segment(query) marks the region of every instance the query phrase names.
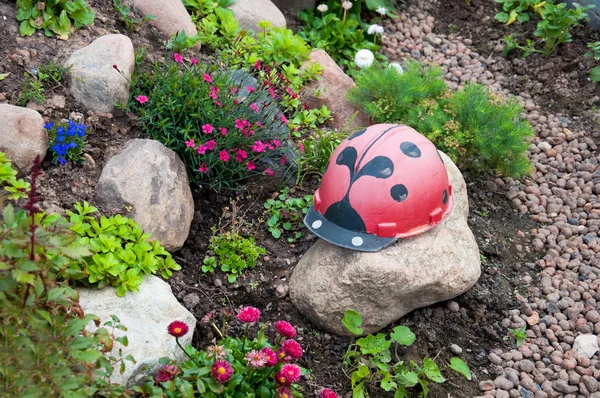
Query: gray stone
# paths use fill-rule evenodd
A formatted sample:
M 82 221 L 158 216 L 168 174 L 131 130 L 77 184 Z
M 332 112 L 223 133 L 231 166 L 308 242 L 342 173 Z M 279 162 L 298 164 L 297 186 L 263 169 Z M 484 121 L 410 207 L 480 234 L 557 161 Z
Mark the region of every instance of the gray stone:
M 474 237 L 467 224 L 468 204 L 466 185 L 460 171 L 445 154 L 441 154 L 446 166 L 455 197 L 455 207 L 447 220 L 429 231 L 415 237 L 397 242 L 377 253 L 358 252 L 332 245 L 323 240 L 317 241 L 300 260 L 293 273 L 290 282 L 290 295 L 293 302 L 300 311 L 317 326 L 337 334 L 349 334 L 340 322 L 347 308 L 358 311 L 363 317 L 364 333 L 373 333 L 400 318 L 412 310 L 455 297 L 464 292 L 474 285 L 481 273 L 479 249 Z
M 316 5 L 316 0 L 271 0 L 279 9 L 284 10 L 301 10 L 310 8 L 314 8 Z
M 85 312 L 99 317 L 102 323 L 111 320 L 110 315 L 116 315 L 127 329 L 126 333 L 115 329 L 116 337 L 126 335 L 129 343 L 127 347 L 122 347 L 124 356 L 131 354 L 138 363 L 127 362 L 125 373 L 114 372 L 111 382 L 129 386 L 137 385 L 149 375 L 153 373 L 162 357 L 167 357 L 180 361 L 188 358 L 176 344 L 175 338 L 167 333 L 167 326 L 175 320 L 184 321 L 189 327 L 189 332 L 184 336 L 180 338 L 180 343 L 184 346 L 191 343 L 196 323 L 195 317 L 179 303 L 173 295 L 170 286 L 165 282 L 155 276 L 145 277 L 137 293 L 129 292 L 123 297 L 118 297 L 114 288 L 108 287 L 103 289 L 89 288 L 79 288 L 80 303 Z M 90 332 L 96 329 L 92 322 L 87 327 Z M 121 347 L 119 343 L 115 343 L 114 353 Z
M 127 0 L 127 2 L 135 8 L 142 16 L 153 15 L 157 18 L 149 22 L 161 33 L 163 38 L 167 39 L 184 29 L 188 37 L 197 35 L 197 29 L 181 0 Z
M 578 357 L 586 357 L 591 359 L 594 355 L 599 349 L 598 340 L 597 336 L 593 334 L 583 334 L 576 337 L 573 345 L 573 349 L 577 352 Z
M 44 124 L 43 118 L 37 111 L 26 108 L 5 104 L 0 104 L 0 152 L 4 152 L 9 160 L 11 160 L 13 168 L 18 171 L 21 175 L 29 173 L 31 167 L 37 155 L 39 155 L 41 160 L 45 157 L 48 145 L 48 136 L 46 130 L 43 128 Z
M 200 298 L 198 294 L 196 293 L 191 293 L 186 295 L 183 299 L 184 304 L 187 309 L 192 310 L 193 310 L 194 307 L 200 303 Z
M 262 31 L 258 24 L 262 21 L 266 21 L 270 22 L 272 27 L 286 27 L 286 21 L 284 16 L 280 10 L 269 0 L 238 0 L 230 7 L 241 28 L 247 30 Z
M 134 69 L 134 49 L 131 40 L 126 36 L 118 34 L 110 34 L 98 38 L 90 44 L 72 54 L 65 66 L 72 66 L 68 80 L 71 92 L 76 100 L 89 110 L 100 112 L 112 112 L 115 105 L 128 102 L 131 76 Z M 112 66 L 117 66 L 123 75 Z
M 498 376 L 494 381 L 494 383 L 495 387 L 503 390 L 507 391 L 511 390 L 514 386 L 513 382 L 502 376 Z
M 194 204 L 185 167 L 177 154 L 157 141 L 144 139 L 134 139 L 127 142 L 122 153 L 111 158 L 105 165 L 96 187 L 96 199 L 99 205 L 108 210 L 131 210 L 130 216 L 138 223 L 145 232 L 151 234 L 153 239 L 157 239 L 168 251 L 180 250 L 187 238 L 194 213 Z

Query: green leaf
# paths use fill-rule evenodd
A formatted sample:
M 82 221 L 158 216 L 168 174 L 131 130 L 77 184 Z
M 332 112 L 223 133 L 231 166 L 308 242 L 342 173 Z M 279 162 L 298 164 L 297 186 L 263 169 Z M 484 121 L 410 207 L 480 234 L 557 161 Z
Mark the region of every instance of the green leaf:
M 205 380 L 207 384 L 209 389 L 216 394 L 220 394 L 224 392 L 224 386 L 212 378 L 206 378 Z
M 192 384 L 186 380 L 183 380 L 179 389 L 181 394 L 181 398 L 194 398 L 194 389 Z
M 414 387 L 418 382 L 418 377 L 417 373 L 410 371 L 405 371 L 396 375 L 396 379 L 400 385 L 402 385 L 408 387 Z
M 443 383 L 446 379 L 442 376 L 438 366 L 433 360 L 429 358 L 425 358 L 423 362 L 423 370 L 426 376 L 432 381 L 439 383 Z
M 0 74 L 0 81 L 2 81 L 6 79 L 11 73 L 9 71 L 8 73 Z
M 390 338 L 395 342 L 401 345 L 405 346 L 409 346 L 413 344 L 416 339 L 416 335 L 407 327 L 402 325 L 394 328 L 391 334 L 390 333 Z
M 269 228 L 269 230 L 274 238 L 277 239 L 279 239 L 280 238 L 282 233 L 280 229 L 276 228 Z
M 592 81 L 596 82 L 600 82 L 600 66 L 595 66 L 597 67 L 592 68 L 590 72 L 590 77 Z
M 449 368 L 464 376 L 469 382 L 472 378 L 471 372 L 469 367 L 466 362 L 465 362 L 461 359 L 457 357 L 452 357 L 450 361 Z
M 374 354 L 380 353 L 386 350 L 388 350 L 391 345 L 391 340 L 387 340 L 386 335 L 382 333 L 375 335 L 367 335 L 366 337 L 358 339 L 356 342 L 360 348 L 363 355 Z
M 348 309 L 350 310 L 346 310 L 344 316 L 342 320 L 343 325 L 354 335 L 362 335 L 363 333 L 362 322 L 362 318 L 358 312 Z
M 21 36 L 29 36 L 33 35 L 34 32 L 35 34 L 35 28 L 31 25 L 29 20 L 27 19 L 28 20 L 23 20 L 20 25 L 20 32 Z

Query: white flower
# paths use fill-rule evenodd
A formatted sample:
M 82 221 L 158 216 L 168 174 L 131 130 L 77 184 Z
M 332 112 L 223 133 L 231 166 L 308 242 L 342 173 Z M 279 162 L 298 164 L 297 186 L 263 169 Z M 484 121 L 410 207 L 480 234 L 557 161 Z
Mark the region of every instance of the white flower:
M 388 68 L 392 68 L 395 69 L 398 74 L 401 75 L 404 73 L 403 67 L 398 63 L 390 63 L 388 66 Z
M 369 34 L 377 34 L 382 35 L 384 32 L 384 28 L 381 26 L 377 24 L 372 24 L 374 25 L 370 25 L 367 32 Z
M 376 13 L 377 13 L 383 16 L 386 15 L 387 11 L 388 10 L 384 7 L 380 6 L 380 7 L 376 9 Z
M 374 61 L 374 55 L 370 50 L 366 49 L 361 49 L 356 53 L 355 60 L 356 65 L 360 68 L 367 68 L 371 66 Z
M 323 13 L 327 12 L 328 10 L 328 6 L 326 4 L 322 4 L 317 7 L 317 10 Z
M 351 1 L 346 0 L 342 2 L 341 5 L 343 9 L 348 10 L 352 8 L 352 6 L 353 6 Z

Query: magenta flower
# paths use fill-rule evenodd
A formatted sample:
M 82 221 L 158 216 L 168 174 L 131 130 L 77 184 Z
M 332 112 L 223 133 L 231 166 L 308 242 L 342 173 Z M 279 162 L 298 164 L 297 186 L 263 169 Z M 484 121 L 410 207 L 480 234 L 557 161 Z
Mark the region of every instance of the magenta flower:
M 250 161 L 246 163 L 247 167 L 248 170 L 251 171 L 255 169 L 256 167 L 253 161 Z
M 277 398 L 293 398 L 293 394 L 291 390 L 285 387 L 279 387 L 278 389 L 278 393 Z
M 209 74 L 204 74 L 203 79 L 207 82 L 212 83 L 213 81 Z
M 245 159 L 247 158 L 247 154 L 246 151 L 242 150 L 243 149 L 238 149 L 236 155 L 236 161 L 238 161 L 240 163 Z
M 227 357 L 227 352 L 224 347 L 225 346 L 217 345 L 212 345 L 208 347 L 207 348 L 207 356 L 210 357 L 214 357 L 215 359 L 216 360 L 223 359 Z
M 229 158 L 230 160 L 230 156 L 229 153 L 225 150 L 223 150 L 219 152 L 219 159 L 224 162 L 228 162 Z
M 216 105 L 220 107 L 224 106 L 223 105 L 222 103 L 216 100 L 214 101 L 215 105 Z
M 184 62 L 183 61 L 183 57 L 180 54 L 176 53 L 175 52 L 173 56 L 175 61 L 175 62 L 180 63 Z
M 255 104 L 250 104 L 249 106 L 253 111 L 258 112 L 260 111 L 260 108 Z
M 261 68 L 261 64 L 262 62 L 261 60 L 257 60 L 254 65 L 254 68 L 258 70 L 262 69 Z
M 185 322 L 179 321 L 173 321 L 172 323 L 168 325 L 167 330 L 169 334 L 177 338 L 184 336 L 189 331 L 189 327 L 188 326 Z
M 293 383 L 299 381 L 301 373 L 300 369 L 297 365 L 291 364 L 285 364 L 279 372 L 276 373 L 275 378 L 276 382 L 281 385 L 285 386 L 289 386 Z
M 299 143 L 299 147 L 301 152 L 304 153 L 305 151 L 305 147 L 304 149 L 303 143 Z
M 187 148 L 188 147 L 195 147 L 195 140 L 193 139 L 191 139 L 185 142 Z
M 189 59 L 192 64 L 192 65 L 196 65 L 198 64 L 198 60 L 196 58 L 192 57 L 189 58 Z
M 302 357 L 303 353 L 303 351 L 300 345 L 297 341 L 293 340 L 285 340 L 282 344 L 281 348 L 282 348 L 285 353 L 294 359 L 298 359 Z
M 244 120 L 236 119 L 235 122 L 235 127 L 241 130 L 245 128 Z
M 248 366 L 249 365 L 254 368 L 258 368 L 262 367 L 267 363 L 267 359 L 263 352 L 262 351 L 252 350 L 245 355 L 244 360 L 248 362 Z
M 289 122 L 288 121 L 286 117 L 284 116 L 286 115 L 281 115 L 281 120 L 284 124 L 288 125 Z
M 281 158 L 281 165 L 285 165 L 286 161 L 286 159 L 284 155 L 282 155 Z
M 196 149 L 198 154 L 203 155 L 206 153 L 207 147 L 205 145 L 201 144 Z
M 279 147 L 281 146 L 281 142 L 278 140 L 275 139 L 271 140 L 271 142 L 275 147 Z
M 272 367 L 277 365 L 278 363 L 278 358 L 276 353 L 270 348 L 266 347 L 262 349 L 261 350 L 261 351 L 265 356 L 267 360 L 266 365 L 267 366 Z
M 218 129 L 222 136 L 226 136 L 228 133 L 227 128 L 218 128 Z
M 271 97 L 275 99 L 276 97 L 276 95 L 273 89 L 274 88 L 270 88 L 268 89 L 270 96 L 271 94 Z
M 264 152 L 265 148 L 264 144 L 260 141 L 255 141 L 255 142 L 250 148 L 253 152 L 258 153 Z
M 252 323 L 257 322 L 260 317 L 260 312 L 257 308 L 249 306 L 245 307 L 240 310 L 237 316 L 238 320 L 239 320 L 246 323 Z
M 202 131 L 206 134 L 212 134 L 213 130 L 214 132 L 214 127 L 212 125 L 208 124 L 204 124 L 203 126 L 202 124 Z
M 255 88 L 251 86 L 247 86 L 247 90 L 250 94 L 251 93 L 256 90 L 255 89 Z
M 165 382 L 171 380 L 176 377 L 179 372 L 178 366 L 174 365 L 165 365 L 165 366 L 161 368 L 159 372 L 155 375 L 154 379 L 156 383 L 156 384 Z
M 273 326 L 277 333 L 287 338 L 293 338 L 297 335 L 295 328 L 289 323 L 285 321 L 281 320 L 280 321 L 276 321 Z
M 293 358 L 289 355 L 287 354 L 283 348 L 280 348 L 277 350 L 277 354 L 279 362 L 284 363 L 291 362 Z
M 214 140 L 210 140 L 205 143 L 206 148 L 210 151 L 214 150 L 216 146 L 216 142 Z
M 333 390 L 329 389 L 323 389 L 319 394 L 319 398 L 339 398 L 338 396 Z
M 148 102 L 148 97 L 143 95 L 138 95 L 136 98 L 136 99 L 140 104 L 144 104 L 144 103 Z
M 198 167 L 198 171 L 205 174 L 207 173 L 209 169 L 205 162 L 202 162 L 199 168 Z
M 267 167 L 264 171 L 265 174 L 269 176 L 273 176 L 274 175 L 274 171 L 272 169 L 268 168 Z
M 233 375 L 233 369 L 232 365 L 228 362 L 224 360 L 216 360 L 212 366 L 211 373 L 212 377 L 219 383 L 223 384 L 229 381 Z

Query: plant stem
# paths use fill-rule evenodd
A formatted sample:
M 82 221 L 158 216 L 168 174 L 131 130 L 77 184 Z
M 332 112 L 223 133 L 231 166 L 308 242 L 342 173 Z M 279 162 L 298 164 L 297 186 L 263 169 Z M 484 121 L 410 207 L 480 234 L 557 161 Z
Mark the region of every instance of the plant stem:
M 245 330 L 244 332 L 244 336 L 243 343 L 241 351 L 243 352 L 244 350 L 247 337 L 248 327 L 249 329 L 249 324 L 246 324 Z
M 182 346 L 179 341 L 177 337 L 175 338 L 177 344 L 180 348 L 186 355 L 191 360 L 200 368 L 201 367 L 203 367 L 188 353 L 187 352 Z

